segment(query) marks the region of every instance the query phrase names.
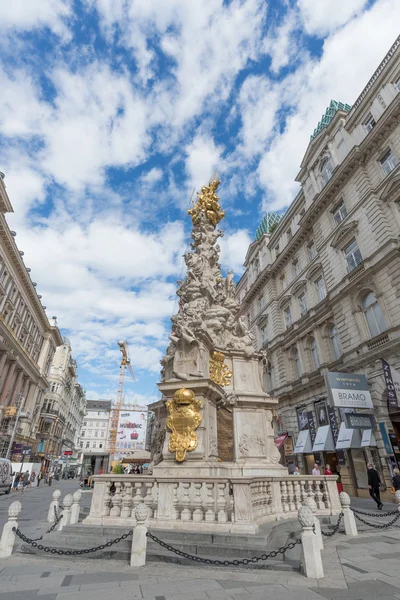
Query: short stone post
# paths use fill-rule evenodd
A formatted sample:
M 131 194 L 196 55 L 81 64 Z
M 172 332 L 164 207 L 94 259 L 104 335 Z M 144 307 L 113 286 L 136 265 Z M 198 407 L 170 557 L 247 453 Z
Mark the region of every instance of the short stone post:
M 47 522 L 50 523 L 54 523 L 56 519 L 55 516 L 55 509 L 59 514 L 59 499 L 61 496 L 61 491 L 57 489 L 53 492 L 52 498 L 53 496 L 53 499 L 50 504 L 47 518 Z
M 74 524 L 78 523 L 79 519 L 80 509 L 80 501 L 82 494 L 81 490 L 79 489 L 73 494 L 72 499 L 73 497 L 73 503 L 71 509 L 71 517 L 70 524 Z
M 315 533 L 318 539 L 320 550 L 324 549 L 323 539 L 321 529 L 321 525 L 319 520 L 316 515 L 317 511 L 317 505 L 313 497 L 309 496 L 304 500 L 302 504 L 310 509 L 314 516 Z
M 358 534 L 357 527 L 354 514 L 350 507 L 351 501 L 349 495 L 345 492 L 340 492 L 340 500 L 343 514 L 343 518 L 346 536 L 357 536 Z
M 63 500 L 63 504 L 62 517 L 60 520 L 57 530 L 60 531 L 66 526 L 70 524 L 71 520 L 71 507 L 73 502 L 73 498 L 71 494 L 67 494 L 64 498 Z
M 21 511 L 22 507 L 20 501 L 15 501 L 8 507 L 8 520 L 6 524 L 5 522 L 0 540 L 0 558 L 6 558 L 11 556 L 13 549 L 16 535 L 12 528 L 18 528 L 17 518 Z
M 303 530 L 301 538 L 302 544 L 302 548 L 301 567 L 306 577 L 313 579 L 320 579 L 324 577 L 320 546 L 318 539 L 314 531 L 314 515 L 308 506 L 301 506 L 298 512 L 298 518 Z
M 398 509 L 400 512 L 400 490 L 397 490 L 395 493 L 395 501 L 398 505 Z
M 135 515 L 137 523 L 133 531 L 130 564 L 131 567 L 137 567 L 144 566 L 146 562 L 147 540 L 147 527 L 145 523 L 149 513 L 148 507 L 142 503 L 135 508 Z

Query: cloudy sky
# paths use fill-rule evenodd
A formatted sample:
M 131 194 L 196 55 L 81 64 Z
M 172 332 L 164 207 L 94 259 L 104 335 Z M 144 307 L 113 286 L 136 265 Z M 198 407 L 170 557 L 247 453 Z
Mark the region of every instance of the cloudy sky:
M 215 171 L 222 180 L 220 197 L 227 212 L 222 263 L 240 275 L 245 252 L 266 209 L 286 208 L 298 191 L 294 180 L 311 134 L 332 98 L 352 105 L 399 32 L 400 0 L 11 0 L 0 0 L 2 35 L 0 39 L 0 166 L 15 213 L 8 216 L 9 225 L 18 232 L 16 240 L 50 315 L 57 315 L 62 332 L 71 339 L 81 379 L 89 398 L 116 397 L 119 364 L 118 339 L 128 339 L 137 382 L 126 384 L 127 398 L 148 402 L 156 398 L 159 362 L 168 341 L 169 319 L 175 309 L 175 282 L 183 273 L 183 256 L 190 232 L 190 221 L 186 215 L 192 191 L 208 181 Z

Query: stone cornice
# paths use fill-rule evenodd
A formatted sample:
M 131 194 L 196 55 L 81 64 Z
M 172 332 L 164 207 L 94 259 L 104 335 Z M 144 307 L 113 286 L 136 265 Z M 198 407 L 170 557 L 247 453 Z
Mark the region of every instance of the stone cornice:
M 13 212 L 13 208 L 9 199 L 4 182 L 2 176 L 0 176 L 0 213 Z

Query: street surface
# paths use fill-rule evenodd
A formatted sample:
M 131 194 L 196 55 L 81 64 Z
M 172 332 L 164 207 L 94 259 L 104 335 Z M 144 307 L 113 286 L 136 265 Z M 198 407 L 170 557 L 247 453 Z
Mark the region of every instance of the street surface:
M 15 554 L 0 562 L 0 600 L 115 600 L 343 600 L 400 600 L 400 542 L 399 527 L 390 529 L 362 531 L 357 538 L 351 539 L 340 533 L 325 541 L 323 556 L 325 578 L 318 581 L 310 580 L 295 571 L 275 571 L 189 566 L 161 563 L 148 563 L 145 567 L 132 569 L 124 561 L 96 560 L 79 557 L 60 558 Z M 47 526 L 44 522 L 53 491 L 58 487 L 63 495 L 76 491 L 79 481 L 58 481 L 51 489 L 47 486 L 31 489 L 23 495 L 0 496 L 0 524 L 4 523 L 9 503 L 17 497 L 21 500 L 23 508 L 19 522 L 20 529 L 28 535 L 43 532 Z M 356 499 L 353 505 L 360 509 L 375 512 L 369 499 Z M 91 493 L 82 495 L 83 505 L 90 506 Z M 386 510 L 394 510 L 395 504 L 386 503 Z

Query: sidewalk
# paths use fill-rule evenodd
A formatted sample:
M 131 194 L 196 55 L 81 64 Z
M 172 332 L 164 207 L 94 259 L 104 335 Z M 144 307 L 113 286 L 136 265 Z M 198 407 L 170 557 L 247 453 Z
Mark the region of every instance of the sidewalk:
M 346 538 L 342 533 L 325 542 L 323 554 L 325 578 L 318 581 L 310 580 L 296 572 L 238 569 L 187 567 L 174 564 L 148 563 L 145 567 L 133 569 L 123 562 L 76 558 L 60 559 L 15 554 L 0 564 L 0 600 L 56 600 L 128 600 L 132 599 L 151 600 L 366 600 L 400 600 L 400 537 L 398 527 L 383 532 L 367 531 L 354 539 Z

